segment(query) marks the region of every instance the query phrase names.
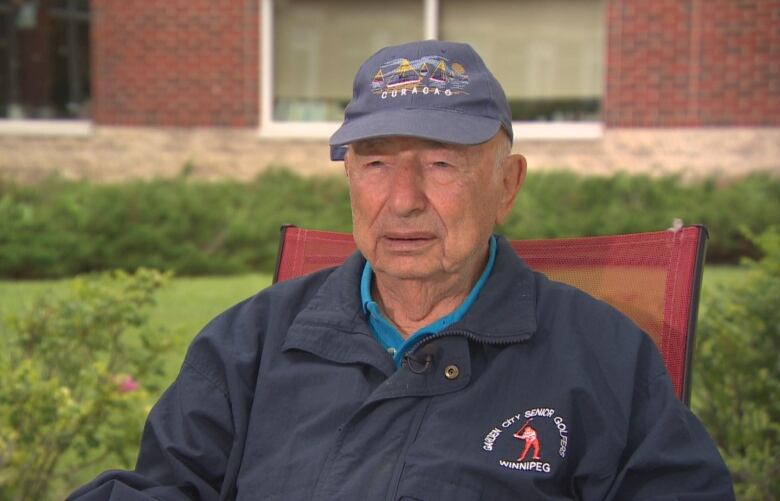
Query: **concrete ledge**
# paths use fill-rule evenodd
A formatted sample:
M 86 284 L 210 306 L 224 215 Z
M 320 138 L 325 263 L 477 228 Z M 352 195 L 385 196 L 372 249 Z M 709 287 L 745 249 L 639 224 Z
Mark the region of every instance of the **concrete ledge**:
M 5 133 L 0 129 L 0 176 L 33 182 L 55 173 L 66 178 L 108 182 L 178 176 L 188 164 L 192 178 L 249 180 L 271 166 L 285 166 L 305 175 L 343 173 L 342 163 L 329 161 L 329 150 L 326 140 L 302 139 L 258 138 L 257 129 L 167 129 L 136 127 L 110 127 L 89 125 L 87 134 L 58 135 Z M 757 170 L 770 171 L 780 175 L 780 127 L 740 128 L 705 128 L 649 129 L 637 128 L 605 129 L 601 138 L 576 140 L 547 139 L 517 140 L 514 150 L 527 155 L 531 172 L 555 169 L 570 169 L 584 174 L 607 175 L 622 171 L 655 175 L 678 174 L 686 178 L 712 176 L 738 177 Z
M 606 128 L 602 140 L 589 142 L 582 141 L 554 142 L 533 141 L 517 144 L 515 149 L 527 155 L 530 169 L 568 168 L 586 174 L 608 175 L 619 172 L 642 173 L 650 175 L 676 174 L 686 178 L 697 178 L 711 176 L 740 177 L 755 171 L 770 171 L 780 175 L 780 127 L 740 127 L 714 128 Z

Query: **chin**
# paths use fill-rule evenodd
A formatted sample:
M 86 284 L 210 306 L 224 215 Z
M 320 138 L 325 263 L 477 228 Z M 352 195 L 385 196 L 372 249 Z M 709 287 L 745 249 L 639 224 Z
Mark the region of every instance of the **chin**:
M 371 265 L 375 271 L 396 279 L 403 280 L 411 280 L 428 278 L 436 274 L 439 270 L 425 263 L 418 257 L 412 257 L 410 258 L 399 258 L 381 259 Z

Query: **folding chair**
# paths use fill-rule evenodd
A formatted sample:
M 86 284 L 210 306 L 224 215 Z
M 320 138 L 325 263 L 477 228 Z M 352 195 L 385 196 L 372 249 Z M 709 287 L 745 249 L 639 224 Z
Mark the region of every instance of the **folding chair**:
M 632 319 L 658 346 L 672 380 L 676 394 L 687 406 L 690 399 L 690 378 L 694 336 L 707 232 L 703 226 L 696 225 L 673 230 L 622 235 L 560 239 L 510 241 L 511 245 L 528 266 L 552 279 L 572 285 L 610 304 Z M 356 249 L 351 234 L 311 230 L 286 225 L 281 228 L 280 246 L 274 278 L 274 283 L 307 274 L 320 269 L 338 265 Z

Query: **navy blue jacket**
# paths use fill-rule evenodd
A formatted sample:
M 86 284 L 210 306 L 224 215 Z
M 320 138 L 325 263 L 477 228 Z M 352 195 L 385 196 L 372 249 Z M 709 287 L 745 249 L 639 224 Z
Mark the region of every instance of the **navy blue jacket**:
M 359 282 L 365 260 L 356 253 L 340 267 L 276 285 L 219 315 L 193 341 L 178 377 L 151 411 L 145 429 L 137 465 L 134 472 L 107 472 L 72 494 L 70 499 L 87 500 L 197 499 L 318 500 L 664 499 L 711 500 L 734 499 L 730 476 L 717 450 L 698 420 L 677 400 L 659 354 L 650 338 L 616 310 L 576 289 L 549 280 L 527 268 L 501 238 L 494 270 L 475 303 L 463 319 L 415 349 L 410 360 L 398 370 L 371 334 L 360 305 Z

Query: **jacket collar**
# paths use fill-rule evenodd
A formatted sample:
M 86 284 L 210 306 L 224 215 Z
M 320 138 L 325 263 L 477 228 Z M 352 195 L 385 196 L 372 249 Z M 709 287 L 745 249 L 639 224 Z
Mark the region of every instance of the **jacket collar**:
M 389 375 L 395 370 L 392 360 L 371 335 L 360 300 L 360 278 L 366 259 L 357 251 L 340 266 L 333 270 L 309 303 L 295 318 L 289 329 L 283 349 L 303 349 L 339 363 L 370 363 Z M 478 297 L 464 317 L 442 333 L 462 334 L 480 342 L 497 344 L 520 342 L 529 339 L 536 329 L 536 286 L 534 273 L 525 265 L 505 239 L 499 236 L 494 268 Z
M 497 253 L 494 268 L 478 297 L 464 317 L 447 330 L 454 331 L 463 331 L 479 341 L 487 343 L 508 343 L 524 341 L 530 338 L 536 330 L 536 278 L 532 270 L 528 268 L 504 237 L 499 236 Z

